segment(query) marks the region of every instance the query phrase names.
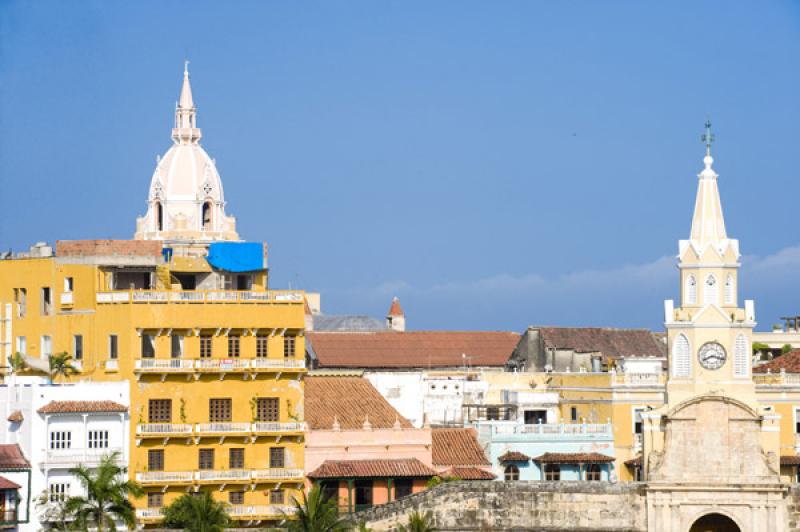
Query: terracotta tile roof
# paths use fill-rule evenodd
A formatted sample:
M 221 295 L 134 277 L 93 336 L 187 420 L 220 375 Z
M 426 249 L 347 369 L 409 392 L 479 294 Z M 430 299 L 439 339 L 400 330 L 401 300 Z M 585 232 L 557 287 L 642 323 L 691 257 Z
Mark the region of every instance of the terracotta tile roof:
M 310 478 L 376 478 L 399 477 L 425 478 L 435 476 L 436 472 L 415 458 L 410 459 L 397 459 L 351 460 L 347 461 L 327 460 L 320 465 L 317 469 L 307 475 Z
M 615 458 L 595 452 L 589 453 L 545 453 L 532 459 L 535 461 L 545 463 L 605 463 L 614 462 Z
M 75 413 L 100 412 L 127 412 L 127 407 L 112 401 L 104 400 L 102 401 L 52 401 L 36 411 L 40 414 Z
M 650 330 L 642 329 L 587 328 L 543 327 L 539 328 L 546 347 L 568 349 L 584 353 L 598 352 L 609 358 L 646 356 L 661 357 L 666 355 L 666 346 L 654 337 Z
M 0 444 L 0 470 L 12 470 L 29 469 L 31 468 L 30 464 L 23 454 L 18 444 Z
M 440 477 L 449 478 L 458 478 L 462 480 L 492 480 L 496 478 L 494 474 L 478 467 L 453 467 L 439 474 Z
M 367 379 L 356 377 L 314 376 L 306 376 L 305 381 L 304 403 L 306 422 L 311 430 L 328 430 L 332 428 L 335 416 L 341 430 L 361 430 L 367 417 L 372 429 L 381 429 L 394 428 L 396 421 L 404 428 L 411 428 L 412 424 L 395 410 Z
M 7 419 L 9 422 L 16 423 L 20 423 L 24 421 L 24 417 L 21 411 L 22 410 L 15 410 L 15 411 L 11 413 Z
M 526 462 L 530 460 L 530 457 L 520 452 L 516 451 L 509 451 L 497 458 L 501 462 L 508 462 L 521 461 Z
M 405 332 L 385 331 L 381 332 L 308 332 L 307 337 L 321 367 L 417 368 L 440 367 L 461 367 L 465 362 L 475 367 L 502 367 L 511 356 L 520 339 L 519 334 L 510 332 L 488 332 L 420 331 Z
M 474 429 L 468 428 L 433 428 L 432 433 L 432 462 L 434 466 L 470 466 L 491 465 L 477 439 Z
M 22 486 L 0 475 L 0 490 L 14 489 L 18 489 Z
M 390 316 L 404 316 L 404 313 L 401 307 L 399 302 L 399 298 L 394 297 L 387 315 Z
M 642 466 L 642 455 L 639 455 L 634 458 L 625 461 L 624 464 L 627 466 L 635 467 L 639 467 Z
M 780 465 L 800 465 L 800 456 L 787 456 L 785 455 L 780 457 Z
M 767 373 L 768 371 L 772 373 L 780 373 L 782 368 L 787 373 L 800 373 L 800 350 L 793 350 L 775 358 L 771 361 L 753 368 L 753 373 Z

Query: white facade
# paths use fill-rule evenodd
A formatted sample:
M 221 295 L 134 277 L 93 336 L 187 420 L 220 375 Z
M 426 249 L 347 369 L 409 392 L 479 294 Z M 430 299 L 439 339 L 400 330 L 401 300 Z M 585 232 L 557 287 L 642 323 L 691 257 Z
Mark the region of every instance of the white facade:
M 19 526 L 22 531 L 42 530 L 40 522 L 44 509 L 34 504 L 45 490 L 67 496 L 81 494 L 81 487 L 68 470 L 82 464 L 90 467 L 97 464 L 103 455 L 116 451 L 120 452 L 120 465 L 126 466 L 128 462 L 129 434 L 129 412 L 79 412 L 40 414 L 38 410 L 54 401 L 111 401 L 130 408 L 129 385 L 127 381 L 108 383 L 48 384 L 44 378 L 11 376 L 8 384 L 0 385 L 0 411 L 5 421 L 0 424 L 0 442 L 19 445 L 32 466 L 31 485 L 32 501 L 30 522 Z M 23 417 L 21 422 L 8 420 L 17 412 Z

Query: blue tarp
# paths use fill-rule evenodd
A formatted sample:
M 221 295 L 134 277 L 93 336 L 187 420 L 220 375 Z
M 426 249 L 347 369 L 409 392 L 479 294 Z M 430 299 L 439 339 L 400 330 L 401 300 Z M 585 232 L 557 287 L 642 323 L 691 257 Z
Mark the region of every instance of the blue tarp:
M 232 272 L 248 272 L 257 270 L 261 270 L 265 268 L 263 247 L 261 243 L 236 242 L 218 242 L 210 244 L 207 260 L 210 265 L 216 269 Z

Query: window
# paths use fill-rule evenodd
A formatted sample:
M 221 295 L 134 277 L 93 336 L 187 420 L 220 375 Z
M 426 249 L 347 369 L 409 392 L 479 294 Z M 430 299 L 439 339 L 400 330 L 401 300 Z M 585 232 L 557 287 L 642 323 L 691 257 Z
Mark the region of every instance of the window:
M 295 336 L 284 336 L 284 358 L 295 358 L 295 350 L 296 340 Z
M 321 482 L 321 487 L 323 499 L 333 501 L 334 503 L 338 503 L 339 488 L 337 479 L 333 481 Z
M 686 281 L 686 289 L 685 293 L 686 303 L 692 305 L 697 304 L 697 284 L 696 279 L 693 275 L 689 275 Z
M 394 494 L 395 500 L 412 494 L 413 488 L 413 480 L 405 478 L 403 479 L 394 479 Z
M 718 291 L 718 284 L 716 279 L 712 273 L 706 279 L 704 289 L 704 304 L 719 304 Z
M 724 291 L 725 304 L 730 305 L 735 304 L 734 287 L 734 283 L 732 274 L 728 274 L 726 278 L 725 286 Z
M 268 355 L 268 336 L 264 335 L 258 335 L 256 338 L 256 357 L 261 358 L 266 358 Z
M 18 336 L 16 340 L 16 352 L 25 355 L 27 354 L 27 346 L 26 337 L 24 336 Z
M 228 335 L 228 358 L 238 358 L 240 355 L 240 335 Z
M 586 481 L 601 481 L 601 469 L 599 464 L 588 464 L 586 471 Z
M 148 492 L 147 495 L 147 508 L 159 508 L 163 506 L 163 493 L 159 492 Z
M 276 504 L 280 505 L 285 503 L 285 495 L 284 490 L 279 489 L 275 489 L 270 491 L 270 504 Z
M 796 435 L 800 435 L 800 409 L 795 407 L 794 411 L 795 433 Z
M 633 425 L 634 434 L 643 434 L 643 421 L 642 416 L 643 408 L 634 408 L 633 413 L 634 427 Z
M 160 203 L 156 202 L 155 206 L 156 214 L 156 225 L 157 231 L 163 231 L 164 227 L 163 222 L 163 209 Z
M 41 338 L 41 358 L 49 358 L 52 354 L 52 338 L 44 334 Z
M 524 424 L 539 424 L 546 423 L 547 410 L 525 410 L 523 416 L 524 414 Z
M 49 448 L 52 450 L 65 449 L 71 449 L 71 431 L 52 431 L 50 434 L 50 444 Z
M 690 375 L 691 362 L 690 347 L 689 342 L 685 335 L 679 334 L 675 339 L 672 348 L 672 375 L 675 377 L 689 377 Z
M 71 293 L 73 290 L 74 283 L 73 281 L 73 277 L 65 277 L 64 280 L 64 292 Z
M 171 410 L 172 403 L 171 399 L 150 399 L 148 403 L 148 412 L 149 416 L 148 419 L 149 423 L 170 423 L 172 419 Z
M 557 464 L 548 463 L 544 465 L 544 473 L 546 481 L 560 481 L 560 466 L 561 465 Z
M 205 202 L 202 207 L 202 230 L 205 231 L 211 229 L 211 202 Z
M 110 335 L 109 336 L 108 349 L 109 359 L 114 360 L 118 359 L 118 336 L 114 334 Z
M 200 358 L 211 358 L 212 354 L 212 336 L 200 336 Z
M 199 470 L 210 470 L 214 469 L 214 449 L 199 449 Z
M 489 420 L 499 420 L 500 418 L 499 412 L 499 408 L 495 406 L 491 406 L 486 408 L 486 419 Z
M 270 459 L 270 468 L 283 468 L 285 463 L 285 449 L 282 447 L 271 447 L 270 450 L 269 461 Z
M 93 430 L 89 431 L 88 444 L 89 449 L 107 449 L 109 446 L 109 430 Z
M 70 487 L 70 483 L 51 483 L 48 488 L 49 494 L 49 498 L 50 502 L 57 502 L 66 500 L 69 495 Z
M 572 422 L 574 422 L 578 421 L 578 411 L 577 407 L 571 407 L 570 410 L 570 418 Z
M 73 335 L 73 348 L 74 360 L 78 361 L 82 360 L 83 356 L 83 340 L 82 335 Z
M 519 467 L 513 464 L 510 464 L 505 467 L 504 472 L 504 480 L 509 481 L 519 480 Z
M 214 398 L 209 400 L 209 420 L 211 423 L 220 422 L 230 422 L 232 418 L 232 400 L 229 398 Z
M 244 448 L 229 448 L 229 469 L 244 469 Z
M 24 288 L 20 288 L 18 289 L 14 289 L 14 294 L 15 302 L 17 306 L 17 318 L 24 318 L 26 314 L 27 306 L 27 290 Z
M 184 335 L 174 334 L 171 337 L 171 358 L 182 358 L 184 351 Z
M 746 337 L 742 334 L 739 334 L 735 340 L 733 361 L 734 377 L 747 377 L 749 374 L 749 369 L 751 362 L 751 358 L 750 351 Z
M 41 296 L 41 308 L 40 306 L 41 315 L 50 315 L 52 310 L 52 304 L 51 291 L 50 287 L 42 287 L 40 292 Z
M 257 421 L 266 422 L 275 422 L 279 421 L 279 398 L 258 398 L 256 404 L 256 413 Z
M 163 471 L 165 462 L 164 459 L 164 449 L 157 449 L 155 450 L 148 450 L 148 471 Z
M 233 505 L 239 505 L 244 504 L 244 491 L 230 491 L 229 494 L 229 503 Z
M 142 358 L 154 358 L 155 354 L 155 336 L 147 334 L 142 334 L 141 339 L 141 354 Z
M 355 504 L 357 509 L 367 508 L 372 506 L 373 502 L 373 482 L 370 478 L 369 480 L 355 480 Z

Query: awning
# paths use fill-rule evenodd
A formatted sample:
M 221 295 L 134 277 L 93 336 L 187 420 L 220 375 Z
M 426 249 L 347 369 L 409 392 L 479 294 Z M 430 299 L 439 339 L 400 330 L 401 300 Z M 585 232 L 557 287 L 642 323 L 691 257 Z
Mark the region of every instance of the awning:
M 265 256 L 263 244 L 259 243 L 237 242 L 215 242 L 210 244 L 208 254 L 206 258 L 209 264 L 216 269 L 231 272 L 249 272 L 265 269 Z
M 533 459 L 534 461 L 544 463 L 566 463 L 575 464 L 586 463 L 590 464 L 595 463 L 607 463 L 614 462 L 616 458 L 594 452 L 589 453 L 545 453 Z

